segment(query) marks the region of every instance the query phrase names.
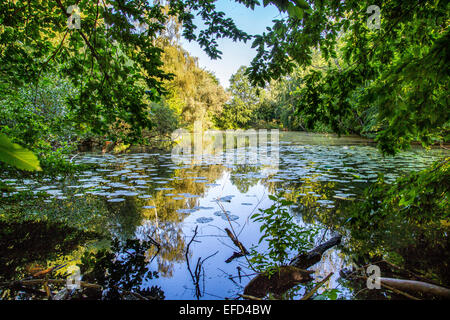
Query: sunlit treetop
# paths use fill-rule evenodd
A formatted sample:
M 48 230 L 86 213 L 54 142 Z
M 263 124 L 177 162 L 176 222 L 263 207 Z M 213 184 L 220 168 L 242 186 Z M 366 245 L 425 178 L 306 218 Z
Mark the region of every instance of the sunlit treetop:
M 79 90 L 77 95 L 70 98 L 70 104 L 79 124 L 90 124 L 98 133 L 107 132 L 110 125 L 119 124 L 121 120 L 132 128 L 134 135 L 129 137 L 130 141 L 138 139 L 142 128 L 151 127 L 151 123 L 144 100 L 157 100 L 164 92 L 162 82 L 172 76 L 162 71 L 161 50 L 156 43 L 156 39 L 163 35 L 169 20 L 177 19 L 183 26 L 183 34 L 187 39 L 197 41 L 212 58 L 218 58 L 221 53 L 218 49 L 216 39 L 226 37 L 239 41 L 247 41 L 252 37 L 238 29 L 232 20 L 216 10 L 214 1 L 168 1 L 82 0 L 74 2 L 78 10 L 74 10 L 73 1 L 57 0 L 33 0 L 25 2 L 11 0 L 0 3 L 0 71 L 1 77 L 0 88 L 6 92 L 27 84 L 39 85 L 39 81 L 42 75 L 51 71 L 65 75 Z M 207 27 L 197 32 L 194 23 L 194 14 L 201 17 Z M 257 1 L 238 1 L 252 9 L 256 5 Z

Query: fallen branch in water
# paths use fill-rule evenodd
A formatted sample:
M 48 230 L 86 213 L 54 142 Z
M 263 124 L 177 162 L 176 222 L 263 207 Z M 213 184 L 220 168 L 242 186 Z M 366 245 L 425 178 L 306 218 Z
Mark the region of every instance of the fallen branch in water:
M 232 256 L 228 258 L 228 259 L 224 262 L 229 263 L 236 258 L 238 258 L 246 255 L 249 253 L 248 251 L 243 245 L 233 234 L 228 228 L 225 228 L 225 230 L 228 236 L 232 241 L 235 245 L 235 246 L 239 248 L 240 252 L 234 252 Z
M 384 263 L 393 268 L 403 273 L 406 273 L 413 278 L 419 279 L 424 281 L 419 281 L 415 280 L 394 278 L 382 277 L 379 278 L 380 282 L 380 285 L 396 293 L 404 296 L 410 299 L 416 300 L 420 300 L 420 299 L 407 293 L 408 292 L 419 292 L 425 294 L 429 294 L 446 298 L 446 299 L 450 299 L 450 289 L 439 284 L 431 280 L 427 279 L 408 270 L 406 270 L 389 262 L 385 260 L 382 260 L 372 264 L 380 263 Z M 367 280 L 367 276 L 355 276 L 358 278 Z M 351 274 L 344 276 L 347 277 L 351 277 L 356 272 L 352 272 Z M 368 265 L 362 267 L 363 269 Z
M 418 298 L 400 290 L 392 287 L 388 285 L 387 284 L 380 281 L 380 285 L 385 288 L 392 291 L 397 294 L 402 295 L 410 299 L 415 300 L 422 300 Z M 368 278 L 365 276 L 359 276 L 356 278 L 359 278 L 367 280 Z
M 298 284 L 308 282 L 312 280 L 311 274 L 315 272 L 297 268 L 293 266 L 281 266 L 275 273 L 270 276 L 267 273 L 259 274 L 248 283 L 244 289 L 244 294 L 257 297 L 262 299 L 267 293 L 271 292 L 277 295 L 281 295 L 288 290 Z
M 225 263 L 229 263 L 235 259 L 241 257 L 245 255 L 246 254 L 244 254 L 241 252 L 233 252 L 233 255 L 231 256 L 226 260 L 225 259 Z
M 300 300 L 306 300 L 310 298 L 322 285 L 326 283 L 333 274 L 333 272 L 332 272 L 322 280 L 309 292 L 304 295 Z
M 8 286 L 6 287 L 17 285 L 42 285 L 47 282 L 47 283 L 56 284 L 66 284 L 68 280 L 64 279 L 32 279 L 30 280 L 21 280 L 9 282 L 2 282 L 1 281 L 0 286 Z M 102 289 L 102 286 L 97 284 L 88 283 L 83 281 L 80 281 L 80 286 L 82 287 L 98 289 Z
M 288 266 L 282 266 L 276 273 L 269 277 L 267 274 L 259 274 L 250 281 L 244 289 L 244 294 L 261 298 L 270 292 L 280 295 L 296 285 L 300 283 L 305 283 L 312 280 L 311 274 L 315 272 L 313 271 L 305 270 L 320 261 L 323 253 L 330 248 L 340 243 L 342 237 L 338 235 L 311 250 L 305 254 L 301 254 L 292 259 Z
M 450 290 L 446 288 L 436 285 L 420 281 L 399 279 L 391 278 L 387 278 L 381 277 L 380 280 L 381 284 L 387 285 L 400 290 L 409 291 L 419 292 L 444 297 L 448 299 L 450 298 Z
M 247 254 L 248 254 L 248 252 L 246 248 L 243 245 L 232 233 L 228 228 L 225 228 L 225 230 L 227 234 L 236 246 L 240 249 L 242 253 Z
M 240 294 L 239 295 L 239 296 L 245 299 L 250 300 L 260 301 L 263 299 L 256 297 L 250 295 Z
M 342 236 L 339 235 L 332 238 L 324 243 L 319 245 L 313 249 L 306 253 L 303 253 L 295 257 L 290 261 L 290 265 L 302 269 L 306 269 L 313 265 L 321 260 L 322 254 L 327 250 L 336 245 L 340 244 Z

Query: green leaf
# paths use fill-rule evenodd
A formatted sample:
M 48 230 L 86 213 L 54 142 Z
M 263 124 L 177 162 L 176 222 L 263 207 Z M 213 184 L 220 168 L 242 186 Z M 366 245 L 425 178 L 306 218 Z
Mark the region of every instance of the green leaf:
M 24 148 L 17 144 L 11 142 L 9 138 L 5 134 L 0 134 L 0 160 L 17 168 L 22 170 L 35 171 L 40 171 L 42 170 L 40 166 L 39 161 L 34 153 Z
M 311 9 L 308 3 L 304 0 L 294 0 L 294 1 L 297 5 L 299 7 L 303 9 L 309 10 L 310 9 Z
M 303 17 L 303 10 L 298 6 L 293 5 L 292 3 L 289 3 L 288 9 L 287 10 L 290 17 L 295 18 L 302 19 Z

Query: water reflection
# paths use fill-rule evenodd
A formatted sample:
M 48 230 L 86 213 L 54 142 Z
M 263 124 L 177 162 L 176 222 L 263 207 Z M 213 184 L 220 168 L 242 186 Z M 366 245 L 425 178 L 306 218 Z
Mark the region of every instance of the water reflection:
M 300 224 L 315 224 L 323 227 L 316 243 L 327 239 L 336 229 L 349 237 L 344 248 L 329 250 L 315 267 L 316 275 L 326 276 L 331 271 L 335 273 L 328 286 L 335 287 L 339 284 L 345 298 L 356 292 L 355 286 L 341 282 L 338 271 L 356 259 L 354 252 L 375 254 L 374 249 L 382 247 L 405 257 L 417 257 L 420 250 L 431 256 L 442 257 L 434 248 L 422 243 L 421 248 L 398 242 L 412 230 L 404 228 L 402 233 L 391 233 L 390 237 L 376 237 L 378 243 L 360 237 L 345 225 L 346 207 L 351 200 L 360 197 L 363 188 L 376 180 L 378 172 L 383 172 L 388 182 L 392 182 L 400 173 L 422 169 L 440 156 L 442 151 L 413 150 L 394 157 L 383 158 L 367 140 L 354 138 L 340 139 L 330 136 L 280 133 L 279 164 L 276 171 L 267 163 L 252 162 L 251 146 L 241 147 L 234 155 L 247 158 L 246 162 L 232 163 L 224 155 L 190 159 L 180 155 L 184 161 L 173 161 L 173 154 L 160 152 L 154 153 L 141 148 L 130 153 L 113 156 L 89 153 L 77 158 L 78 162 L 96 164 L 95 168 L 76 177 L 42 181 L 5 179 L 1 180 L 20 191 L 46 192 L 46 198 L 36 198 L 31 201 L 1 202 L 1 221 L 5 224 L 0 239 L 4 251 L 1 256 L 3 268 L 0 275 L 4 279 L 21 279 L 26 276 L 26 266 L 33 262 L 52 266 L 64 260 L 81 265 L 81 256 L 90 257 L 90 268 L 85 269 L 87 278 L 106 283 L 112 298 L 121 293 L 112 287 L 125 286 L 130 290 L 144 290 L 144 294 L 171 299 L 195 299 L 195 287 L 186 266 L 185 255 L 187 244 L 193 235 L 193 231 L 198 225 L 198 234 L 190 249 L 192 262 L 219 252 L 204 263 L 205 283 L 201 298 L 213 299 L 237 296 L 250 278 L 241 275 L 252 272 L 242 257 L 228 264 L 224 262 L 236 250 L 223 230 L 231 224 L 238 231 L 239 239 L 248 248 L 257 245 L 260 236 L 259 225 L 251 222 L 248 217 L 259 208 L 267 208 L 272 204 L 266 195 L 280 193 L 297 204 L 290 209 Z M 113 261 L 119 256 L 120 265 L 108 265 L 117 272 L 117 277 L 110 285 L 98 274 L 91 278 L 98 261 Z M 444 277 L 443 272 L 410 258 L 406 263 Z M 31 229 L 41 231 L 42 236 L 32 237 L 30 241 L 18 241 L 28 237 L 23 230 Z M 135 259 L 123 259 L 124 252 L 131 249 Z M 53 227 L 35 226 L 45 218 Z M 14 240 L 6 233 L 15 223 Z M 229 212 L 230 221 L 222 214 L 220 204 Z M 15 195 L 13 191 L 1 194 L 5 200 Z M 448 242 L 442 244 L 442 252 L 448 252 Z M 139 264 L 132 267 L 126 264 L 133 260 Z M 443 236 L 421 235 L 426 238 Z M 70 238 L 76 240 L 67 245 Z

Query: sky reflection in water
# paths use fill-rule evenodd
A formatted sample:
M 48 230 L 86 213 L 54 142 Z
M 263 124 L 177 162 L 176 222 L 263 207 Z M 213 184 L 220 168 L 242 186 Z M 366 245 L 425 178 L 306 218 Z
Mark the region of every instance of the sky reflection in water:
M 245 164 L 232 164 L 220 155 L 209 157 L 193 165 L 184 163 L 174 163 L 170 153 L 152 153 L 139 150 L 130 154 L 115 155 L 86 154 L 77 158 L 78 162 L 98 164 L 98 169 L 84 172 L 74 180 L 45 181 L 39 182 L 31 180 L 19 181 L 12 179 L 2 180 L 19 189 L 46 192 L 49 197 L 39 206 L 55 206 L 71 208 L 64 218 L 71 227 L 102 232 L 124 240 L 130 238 L 145 239 L 149 235 L 161 245 L 161 250 L 149 264 L 149 269 L 158 271 L 160 277 L 143 283 L 143 287 L 157 285 L 163 290 L 167 299 L 195 299 L 195 290 L 185 262 L 185 249 L 197 225 L 199 233 L 190 247 L 190 263 L 194 266 L 199 257 L 203 258 L 216 254 L 204 262 L 204 277 L 200 285 L 203 299 L 233 298 L 242 291 L 249 278 L 244 277 L 229 279 L 230 275 L 238 276 L 237 267 L 241 267 L 241 274 L 254 273 L 247 268 L 246 258 L 239 258 L 228 264 L 223 262 L 237 250 L 224 231 L 230 224 L 219 203 L 227 210 L 228 217 L 241 242 L 248 248 L 258 246 L 258 250 L 265 250 L 264 244 L 257 246 L 260 235 L 259 225 L 248 219 L 252 213 L 270 206 L 269 194 L 284 193 L 287 198 L 295 196 L 297 204 L 291 209 L 299 224 L 316 222 L 324 228 L 317 239 L 317 243 L 331 237 L 331 233 L 314 217 L 336 214 L 336 206 L 349 198 L 358 198 L 367 184 L 376 181 L 378 172 L 384 172 L 386 180 L 392 182 L 400 173 L 422 169 L 439 157 L 441 151 L 437 150 L 426 152 L 419 148 L 393 157 L 383 157 L 374 146 L 360 138 L 337 138 L 332 136 L 295 133 L 280 133 L 279 167 L 275 168 L 252 161 Z M 327 286 L 331 288 L 336 287 L 340 269 L 347 264 L 346 257 L 337 249 L 331 249 L 325 253 L 320 263 L 313 267 L 317 276 L 323 277 L 331 272 L 335 273 Z M 248 159 L 255 159 L 243 147 L 240 154 Z M 157 248 L 150 248 L 148 253 L 149 259 L 155 254 Z M 340 286 L 343 295 L 348 295 L 350 290 Z M 49 217 L 58 221 L 61 217 L 57 214 Z M 3 192 L 4 198 L 11 195 Z

